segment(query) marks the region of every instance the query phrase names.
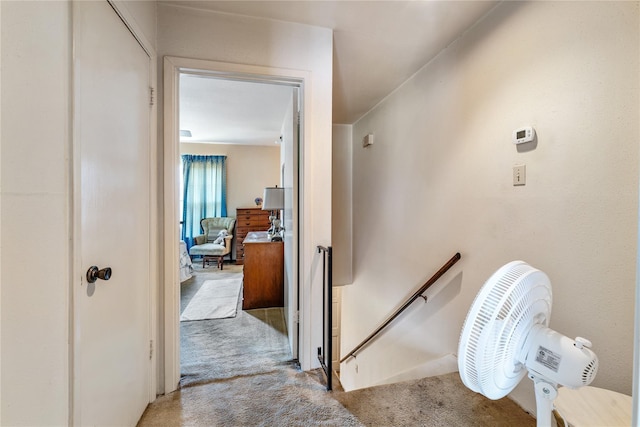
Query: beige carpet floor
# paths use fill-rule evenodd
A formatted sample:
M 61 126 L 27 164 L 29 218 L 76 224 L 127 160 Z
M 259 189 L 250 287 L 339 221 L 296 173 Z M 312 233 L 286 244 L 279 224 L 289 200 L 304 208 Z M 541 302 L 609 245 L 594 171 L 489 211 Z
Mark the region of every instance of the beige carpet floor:
M 181 322 L 181 337 L 182 377 L 179 390 L 159 398 L 149 406 L 140 421 L 139 426 L 417 426 L 535 426 L 535 420 L 509 399 L 491 401 L 464 388 L 457 373 L 348 392 L 338 389 L 326 393 L 323 375 L 320 370 L 302 372 L 291 361 L 282 309 L 272 308 L 259 310 L 239 311 L 236 318 Z M 201 263 L 194 277 L 182 284 L 182 310 L 204 280 L 210 280 L 238 270 L 237 266 L 226 267 L 222 274 L 213 267 L 202 270 Z

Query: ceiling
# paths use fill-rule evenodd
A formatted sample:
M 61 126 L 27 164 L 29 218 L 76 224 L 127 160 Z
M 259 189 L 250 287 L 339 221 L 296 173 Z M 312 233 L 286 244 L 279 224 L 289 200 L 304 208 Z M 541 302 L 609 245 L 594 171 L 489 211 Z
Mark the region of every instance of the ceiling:
M 181 74 L 179 84 L 180 130 L 189 130 L 191 137 L 180 136 L 181 142 L 215 143 L 243 145 L 273 145 L 279 142 L 283 121 L 293 97 L 293 88 L 289 86 L 229 80 L 200 75 Z
M 333 87 L 333 123 L 352 124 L 454 41 L 499 2 L 493 1 L 425 1 L 421 0 L 373 1 L 230 1 L 166 0 L 161 3 L 221 12 L 299 23 L 334 29 Z M 279 133 L 282 120 L 277 125 Z

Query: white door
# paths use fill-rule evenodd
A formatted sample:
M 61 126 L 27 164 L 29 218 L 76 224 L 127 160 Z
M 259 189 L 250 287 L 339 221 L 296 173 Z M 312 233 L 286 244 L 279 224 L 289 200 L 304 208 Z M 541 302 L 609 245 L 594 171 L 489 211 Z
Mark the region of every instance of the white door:
M 149 250 L 150 176 L 149 172 L 150 128 L 150 58 L 108 2 L 104 1 L 74 2 L 74 167 L 76 179 L 74 186 L 74 226 L 77 233 L 75 261 L 82 271 L 82 277 L 74 285 L 74 425 L 86 425 L 134 426 L 149 402 L 150 374 L 150 267 Z M 112 268 L 111 279 L 89 283 L 84 273 L 92 266 Z
M 285 138 L 283 180 L 282 184 L 285 189 L 284 227 L 285 231 L 285 289 L 287 307 L 285 313 L 289 340 L 293 359 L 298 359 L 299 355 L 298 341 L 299 329 L 298 312 L 299 308 L 298 299 L 299 292 L 298 267 L 298 211 L 298 203 L 299 139 L 299 88 L 295 87 L 292 90 L 292 119 L 290 130 L 284 132 L 290 133 L 290 138 Z

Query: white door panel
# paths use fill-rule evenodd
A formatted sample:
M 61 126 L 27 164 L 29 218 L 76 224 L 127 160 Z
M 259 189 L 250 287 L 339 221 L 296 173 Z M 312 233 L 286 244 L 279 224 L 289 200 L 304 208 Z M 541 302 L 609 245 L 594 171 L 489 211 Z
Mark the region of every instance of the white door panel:
M 90 284 L 84 277 L 75 287 L 74 327 L 75 337 L 74 366 L 74 423 L 78 425 L 108 425 L 131 426 L 136 424 L 149 401 L 150 366 L 149 201 L 150 64 L 149 57 L 107 1 L 74 2 L 74 136 L 76 171 L 79 178 L 75 188 L 77 247 L 76 259 L 84 273 L 91 265 L 113 268 L 111 278 Z
M 285 139 L 283 180 L 282 184 L 285 189 L 284 227 L 285 231 L 284 239 L 285 243 L 285 281 L 287 300 L 287 305 L 285 313 L 289 340 L 293 359 L 299 359 L 298 349 L 299 325 L 297 320 L 299 307 L 298 302 L 299 289 L 298 270 L 298 234 L 297 230 L 298 218 L 298 175 L 299 125 L 298 121 L 299 113 L 299 88 L 295 87 L 292 91 L 292 119 L 291 128 L 285 132 L 291 137 Z

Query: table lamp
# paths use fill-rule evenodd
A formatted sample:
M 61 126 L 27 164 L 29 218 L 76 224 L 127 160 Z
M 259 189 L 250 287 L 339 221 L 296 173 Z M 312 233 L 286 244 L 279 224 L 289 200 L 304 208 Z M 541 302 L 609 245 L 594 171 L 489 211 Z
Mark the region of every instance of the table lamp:
M 284 188 L 276 187 L 266 187 L 264 190 L 264 195 L 263 199 L 262 210 L 267 210 L 271 211 L 269 219 L 271 223 L 271 228 L 267 231 L 271 241 L 282 241 L 282 234 L 284 230 L 281 226 L 281 222 L 279 218 L 279 214 L 280 210 L 284 209 Z

